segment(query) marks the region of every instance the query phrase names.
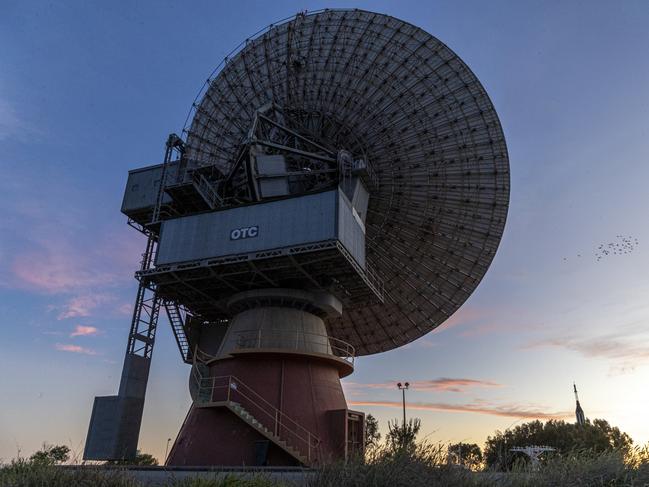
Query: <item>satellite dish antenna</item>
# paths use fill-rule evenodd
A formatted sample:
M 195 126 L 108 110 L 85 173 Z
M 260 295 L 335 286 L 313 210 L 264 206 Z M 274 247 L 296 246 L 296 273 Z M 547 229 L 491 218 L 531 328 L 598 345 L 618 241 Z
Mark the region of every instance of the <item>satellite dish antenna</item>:
M 477 78 L 456 54 L 427 32 L 393 17 L 360 10 L 327 10 L 298 15 L 266 29 L 242 45 L 214 73 L 193 105 L 183 138 L 169 136 L 164 164 L 130 171 L 122 209 L 131 224 L 149 237 L 139 277 L 140 282 L 119 395 L 95 399 L 84 459 L 128 458 L 134 456 L 159 309 L 165 308 L 184 361 L 192 365 L 189 385 L 194 403 L 168 457 L 168 465 L 259 464 L 312 465 L 338 459 L 362 449 L 363 414 L 348 409 L 338 379 L 353 372 L 353 357 L 383 352 L 407 344 L 436 328 L 458 309 L 478 285 L 492 261 L 503 233 L 509 200 L 509 163 L 503 131 L 491 101 Z

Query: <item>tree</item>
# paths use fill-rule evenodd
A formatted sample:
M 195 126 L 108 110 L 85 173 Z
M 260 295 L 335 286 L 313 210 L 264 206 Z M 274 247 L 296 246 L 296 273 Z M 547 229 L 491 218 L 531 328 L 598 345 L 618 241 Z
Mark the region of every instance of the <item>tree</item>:
M 376 448 L 379 444 L 381 438 L 381 434 L 379 432 L 379 428 L 378 421 L 369 413 L 365 418 L 365 448 L 367 449 Z
M 399 421 L 400 420 L 388 421 L 388 428 L 389 430 L 386 436 L 386 443 L 390 451 L 394 453 L 399 453 L 403 452 L 407 453 L 411 453 L 415 450 L 416 446 L 415 440 L 421 426 L 421 421 L 417 418 L 408 420 L 407 424 Z
M 471 444 L 459 442 L 448 446 L 448 453 L 449 461 L 455 464 L 464 466 L 472 470 L 475 470 L 479 468 L 482 462 L 483 456 L 480 447 L 474 443 Z
M 150 454 L 141 452 L 140 450 L 137 450 L 136 455 L 134 459 L 127 459 L 121 460 L 107 461 L 106 464 L 117 465 L 126 465 L 149 466 L 153 466 L 158 465 L 158 460 Z
M 487 439 L 484 454 L 485 461 L 488 467 L 501 470 L 509 470 L 518 458 L 528 461 L 524 455 L 516 453 L 510 451 L 512 447 L 523 447 L 533 445 L 553 446 L 558 454 L 566 454 L 572 451 L 587 451 L 597 454 L 610 451 L 618 451 L 625 455 L 629 454 L 633 443 L 631 438 L 616 427 L 611 427 L 607 421 L 600 419 L 596 419 L 591 423 L 588 419 L 585 425 L 580 425 L 557 420 L 553 420 L 543 423 L 537 420 L 525 423 L 505 432 L 497 431 L 494 436 Z
M 42 449 L 36 452 L 30 457 L 30 461 L 35 464 L 44 465 L 51 465 L 63 463 L 69 460 L 70 448 L 65 445 L 49 445 L 44 442 Z

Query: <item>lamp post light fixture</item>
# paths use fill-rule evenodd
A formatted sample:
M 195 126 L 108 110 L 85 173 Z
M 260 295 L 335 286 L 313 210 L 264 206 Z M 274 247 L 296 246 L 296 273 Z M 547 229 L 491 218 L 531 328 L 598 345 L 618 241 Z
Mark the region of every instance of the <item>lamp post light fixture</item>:
M 405 432 L 406 419 L 405 398 L 405 391 L 408 389 L 410 384 L 406 381 L 403 385 L 400 381 L 398 384 L 397 382 L 397 386 L 402 392 L 403 416 L 403 426 Z

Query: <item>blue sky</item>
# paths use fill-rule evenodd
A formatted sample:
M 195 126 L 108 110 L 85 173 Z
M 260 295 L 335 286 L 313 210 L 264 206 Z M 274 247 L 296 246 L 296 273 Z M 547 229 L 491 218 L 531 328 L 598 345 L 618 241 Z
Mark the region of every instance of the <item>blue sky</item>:
M 445 326 L 402 349 L 357 360 L 356 372 L 344 382 L 349 402 L 378 417 L 382 425 L 400 414 L 393 404 L 401 399 L 394 382 L 407 379 L 415 385 L 407 395 L 430 440 L 483 442 L 487 435 L 532 417 L 573 416 L 572 380 L 577 381 L 587 417 L 604 417 L 643 443 L 649 441 L 649 426 L 643 406 L 649 403 L 649 274 L 649 230 L 647 226 L 649 163 L 649 5 L 643 1 L 607 2 L 429 2 L 413 1 L 338 3 L 302 2 L 45 2 L 8 0 L 0 20 L 0 279 L 0 459 L 30 453 L 44 441 L 69 444 L 81 452 L 94 396 L 116 393 L 135 289 L 133 275 L 144 243 L 118 211 L 128 169 L 161 161 L 166 134 L 181 130 L 190 105 L 206 77 L 231 49 L 265 25 L 301 11 L 327 7 L 359 7 L 396 16 L 429 31 L 458 53 L 483 82 L 499 113 L 509 146 L 512 175 L 511 205 L 505 235 L 493 265 L 477 291 Z M 158 334 L 141 437 L 141 448 L 162 457 L 167 438 L 175 435 L 189 405 L 187 367 L 181 363 L 169 327 L 163 326 Z M 621 236 L 632 238 L 632 252 L 596 258 L 599 244 L 621 243 Z

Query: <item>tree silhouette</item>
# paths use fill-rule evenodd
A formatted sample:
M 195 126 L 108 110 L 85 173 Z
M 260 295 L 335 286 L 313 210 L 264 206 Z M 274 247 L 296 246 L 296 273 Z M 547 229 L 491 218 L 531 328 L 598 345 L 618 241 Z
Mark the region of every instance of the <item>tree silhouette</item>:
M 389 430 L 386 436 L 386 443 L 389 450 L 394 453 L 400 452 L 411 453 L 415 450 L 416 446 L 415 440 L 421 426 L 421 421 L 417 418 L 411 418 L 406 424 L 398 420 L 388 421 L 388 428 Z
M 36 464 L 45 465 L 51 465 L 63 463 L 69 460 L 70 448 L 65 445 L 49 445 L 44 442 L 42 449 L 36 452 L 30 457 L 30 461 Z
M 381 434 L 379 432 L 379 428 L 378 421 L 369 413 L 365 418 L 365 448 L 370 449 L 378 447 L 381 438 Z
M 448 446 L 448 450 L 449 462 L 467 467 L 472 470 L 475 470 L 479 468 L 483 459 L 482 451 L 478 445 L 474 443 L 465 443 L 459 442 Z
M 510 430 L 503 432 L 497 431 L 494 436 L 487 439 L 484 453 L 485 461 L 488 467 L 501 470 L 510 470 L 515 460 L 520 457 L 524 462 L 528 459 L 522 454 L 509 451 L 514 447 L 523 447 L 533 445 L 541 445 L 553 447 L 558 454 L 565 454 L 575 450 L 592 452 L 596 454 L 611 451 L 619 451 L 625 455 L 629 455 L 633 442 L 631 438 L 616 427 L 610 426 L 608 422 L 602 419 L 596 419 L 592 421 L 588 420 L 582 425 L 556 420 L 551 420 L 545 423 L 537 420 L 522 424 Z

